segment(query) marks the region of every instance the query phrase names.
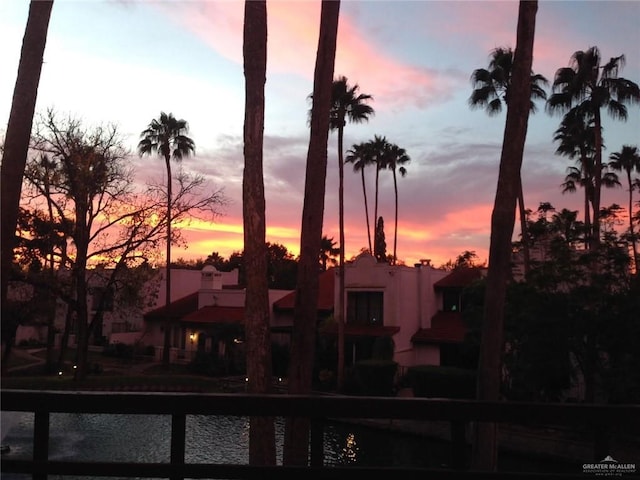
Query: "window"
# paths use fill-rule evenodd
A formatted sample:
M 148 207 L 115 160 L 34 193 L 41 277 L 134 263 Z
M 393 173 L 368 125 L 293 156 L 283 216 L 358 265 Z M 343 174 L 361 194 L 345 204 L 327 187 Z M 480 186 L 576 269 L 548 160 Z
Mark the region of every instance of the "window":
M 383 292 L 378 292 L 365 291 L 361 292 L 347 292 L 347 325 L 364 325 L 368 326 L 383 325 Z
M 448 312 L 454 312 L 460 310 L 460 293 L 461 293 L 459 289 L 447 289 L 443 291 L 443 311 Z

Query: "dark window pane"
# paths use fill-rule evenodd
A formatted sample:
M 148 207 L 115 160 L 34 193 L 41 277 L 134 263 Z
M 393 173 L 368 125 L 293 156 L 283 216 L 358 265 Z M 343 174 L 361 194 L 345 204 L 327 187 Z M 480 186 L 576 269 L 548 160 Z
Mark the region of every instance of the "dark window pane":
M 370 325 L 383 325 L 383 292 L 348 292 L 347 297 L 347 324 L 352 325 L 359 325 L 363 326 Z

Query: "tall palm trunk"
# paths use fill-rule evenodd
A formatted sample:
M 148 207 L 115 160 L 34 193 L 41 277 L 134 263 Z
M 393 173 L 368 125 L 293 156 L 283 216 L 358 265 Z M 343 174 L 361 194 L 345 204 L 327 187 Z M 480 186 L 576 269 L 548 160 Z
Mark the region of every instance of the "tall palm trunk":
M 289 374 L 289 394 L 307 394 L 311 393 L 313 363 L 315 352 L 317 322 L 318 290 L 318 254 L 321 245 L 326 177 L 327 159 L 327 146 L 332 98 L 332 91 L 340 0 L 323 0 L 321 6 L 320 30 L 315 70 L 309 147 L 308 151 L 305 182 L 305 193 L 302 218 L 300 255 L 296 288 L 290 369 Z M 283 463 L 287 465 L 306 465 L 308 461 L 309 429 L 309 419 L 291 417 L 286 419 Z
M 30 4 L 16 80 L 9 119 L 6 131 L 0 176 L 0 201 L 1 207 L 0 236 L 0 305 L 6 306 L 9 273 L 11 268 L 22 182 L 26 161 L 41 72 L 49 22 L 54 0 L 32 0 Z M 2 341 L 7 345 L 6 356 L 10 348 L 12 335 L 6 336 L 4 331 Z M 2 362 L 3 368 L 7 362 Z
M 477 399 L 485 401 L 498 401 L 500 396 L 503 344 L 504 311 L 507 284 L 511 273 L 511 242 L 515 220 L 515 213 L 530 106 L 530 74 L 532 65 L 535 22 L 538 5 L 536 0 L 520 0 L 519 5 L 516 46 L 514 56 L 512 88 L 507 111 L 498 181 L 491 221 L 491 233 L 487 282 L 478 372 Z M 476 425 L 472 454 L 473 468 L 486 471 L 496 471 L 498 435 L 496 423 L 481 422 Z
M 593 206 L 593 231 L 591 241 L 592 251 L 597 252 L 600 245 L 600 209 L 601 197 L 602 175 L 602 130 L 600 109 L 596 108 L 594 112 L 595 143 L 594 168 L 593 177 L 594 175 Z
M 633 270 L 637 275 L 638 271 L 638 258 L 637 243 L 635 238 L 633 220 L 633 184 L 631 174 L 631 168 L 626 170 L 628 184 L 629 188 L 628 210 L 629 218 L 629 231 L 631 238 L 633 258 L 632 266 Z
M 338 330 L 337 335 L 338 348 L 337 381 L 338 391 L 342 391 L 344 384 L 345 352 L 345 320 L 344 316 L 345 296 L 345 243 L 344 220 L 344 169 L 343 144 L 344 120 L 338 130 L 338 152 L 339 174 L 339 275 L 339 292 L 337 313 L 336 318 Z M 344 111 L 341 117 L 339 118 L 344 118 Z
M 601 117 L 599 108 L 596 108 L 594 112 L 595 144 L 594 166 L 593 177 L 593 196 L 592 200 L 593 208 L 593 219 L 591 241 L 590 247 L 593 257 L 591 268 L 594 277 L 598 274 L 601 268 L 598 258 L 601 243 L 600 234 L 600 210 L 602 179 L 602 150 Z M 586 316 L 587 324 L 585 344 L 585 399 L 585 403 L 594 403 L 596 392 L 596 371 L 598 360 L 597 358 L 598 354 L 596 340 L 595 313 Z M 591 310 L 597 309 L 593 304 Z
M 586 179 L 585 188 L 584 213 L 585 235 L 584 244 L 585 242 L 585 249 L 589 249 L 591 247 L 592 227 L 591 217 L 592 199 L 592 187 L 593 183 L 591 177 Z M 581 162 L 585 171 L 588 167 L 589 159 L 585 147 L 581 145 L 580 149 L 581 153 Z
M 397 183 L 396 170 L 394 167 L 392 170 L 394 187 L 395 201 L 395 220 L 394 235 L 393 258 L 393 263 L 395 266 L 397 259 L 397 244 L 398 222 L 398 194 Z
M 172 172 L 170 160 L 170 155 L 167 151 L 165 155 L 165 159 L 167 174 L 167 226 L 166 247 L 165 300 L 165 314 L 166 316 L 164 324 L 164 342 L 162 362 L 164 367 L 168 369 L 170 362 L 170 353 L 172 326 L 173 326 L 170 309 L 171 299 L 171 233 L 172 211 Z
M 245 79 L 244 157 L 243 188 L 244 259 L 246 271 L 245 323 L 248 387 L 249 393 L 268 393 L 271 388 L 271 349 L 269 304 L 268 299 L 265 201 L 263 173 L 263 158 L 264 116 L 267 51 L 267 12 L 266 1 L 246 0 L 244 8 L 243 52 Z M 249 464 L 254 465 L 276 465 L 276 459 L 274 419 L 269 417 L 250 417 Z

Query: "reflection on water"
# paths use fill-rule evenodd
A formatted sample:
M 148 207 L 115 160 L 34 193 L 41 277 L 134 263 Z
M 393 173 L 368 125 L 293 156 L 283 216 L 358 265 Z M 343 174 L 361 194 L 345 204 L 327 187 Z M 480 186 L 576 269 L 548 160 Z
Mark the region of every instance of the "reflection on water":
M 171 417 L 166 415 L 78 414 L 57 413 L 50 416 L 50 432 L 49 455 L 52 460 L 104 461 L 123 462 L 169 462 Z M 324 431 L 325 463 L 329 465 L 359 464 L 374 465 L 402 465 L 415 460 L 413 453 L 416 449 L 420 449 L 420 456 L 424 458 L 427 441 L 411 437 L 390 435 L 386 433 L 346 424 L 330 424 Z M 186 425 L 186 438 L 185 459 L 187 463 L 217 463 L 248 464 L 249 417 L 188 415 Z M 32 458 L 32 437 L 34 417 L 32 413 L 12 412 L 14 423 L 4 440 L 12 449 L 2 457 Z M 275 422 L 277 460 L 281 465 L 285 420 L 278 417 Z
M 49 456 L 51 460 L 81 461 L 146 462 L 168 463 L 170 459 L 170 439 L 171 417 L 167 415 L 79 414 L 50 414 L 50 429 Z M 331 423 L 325 428 L 324 443 L 325 465 L 448 467 L 451 453 L 449 443 L 428 438 L 343 423 Z M 215 463 L 248 464 L 249 417 L 188 415 L 186 423 L 185 459 L 186 463 Z M 10 412 L 12 424 L 2 444 L 10 445 L 10 451 L 2 454 L 2 458 L 30 459 L 33 454 L 33 413 Z M 501 455 L 501 459 L 507 470 L 542 471 L 533 459 L 511 458 Z M 284 419 L 278 417 L 275 422 L 277 461 L 281 465 L 284 433 Z M 30 477 L 24 475 L 3 475 L 1 480 L 22 480 Z M 555 468 L 547 461 L 548 471 L 563 471 Z
M 349 462 L 356 463 L 358 458 L 357 457 L 358 449 L 355 434 L 350 432 L 346 437 L 345 447 L 343 447 L 342 452 L 345 462 Z

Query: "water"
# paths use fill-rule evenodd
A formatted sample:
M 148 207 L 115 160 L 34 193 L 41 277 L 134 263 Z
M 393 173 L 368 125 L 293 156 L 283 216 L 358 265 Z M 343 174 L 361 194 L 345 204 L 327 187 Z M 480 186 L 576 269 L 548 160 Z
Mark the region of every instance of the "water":
M 82 414 L 61 414 L 51 414 L 50 425 L 49 458 L 53 460 L 76 461 L 149 462 L 169 462 L 171 417 L 166 415 Z M 325 429 L 325 464 L 409 465 L 415 458 L 417 449 L 421 451 L 423 460 L 427 461 L 430 457 L 425 449 L 428 443 L 434 444 L 429 449 L 447 451 L 444 443 L 435 448 L 437 442 L 427 442 L 425 438 L 422 446 L 414 439 L 395 440 L 376 431 L 344 424 L 331 424 Z M 185 459 L 187 463 L 225 463 L 248 464 L 249 422 L 248 417 L 191 415 L 187 418 Z M 13 423 L 2 443 L 10 446 L 10 451 L 3 454 L 3 458 L 33 458 L 33 413 L 10 412 Z M 278 418 L 275 423 L 276 429 L 276 445 L 278 464 L 282 463 L 282 440 L 284 436 L 284 419 Z M 4 480 L 26 478 L 18 475 L 3 475 Z
M 81 414 L 60 414 L 50 414 L 49 458 L 53 460 L 80 461 L 139 462 L 169 462 L 171 417 L 167 415 Z M 325 465 L 340 465 L 447 467 L 450 457 L 449 443 L 434 439 L 333 422 L 325 428 L 324 445 Z M 187 463 L 219 463 L 248 464 L 249 422 L 248 417 L 191 415 L 187 417 L 185 459 Z M 2 454 L 2 458 L 30 459 L 33 454 L 33 413 L 3 412 L 3 424 L 6 415 L 10 415 L 12 424 L 1 444 L 10 446 L 10 451 Z M 557 471 L 558 466 L 531 459 L 501 456 L 504 466 L 509 470 L 540 471 L 540 467 Z M 278 464 L 282 463 L 282 441 L 284 434 L 284 419 L 278 418 L 276 422 L 276 445 Z M 3 480 L 24 480 L 29 476 L 3 474 Z M 49 476 L 53 479 L 62 477 Z

